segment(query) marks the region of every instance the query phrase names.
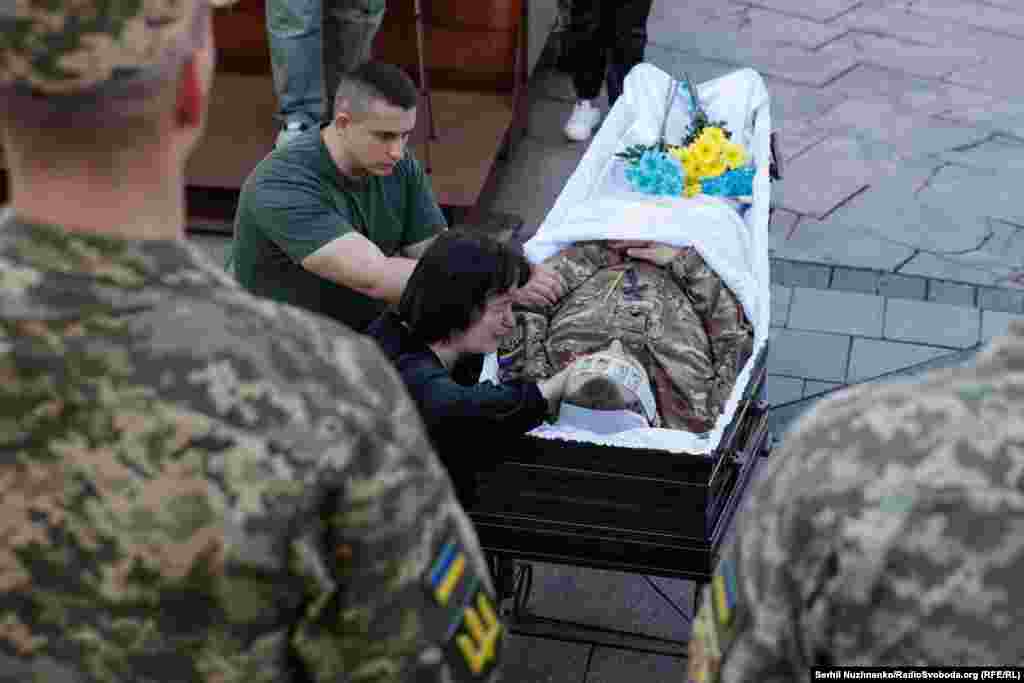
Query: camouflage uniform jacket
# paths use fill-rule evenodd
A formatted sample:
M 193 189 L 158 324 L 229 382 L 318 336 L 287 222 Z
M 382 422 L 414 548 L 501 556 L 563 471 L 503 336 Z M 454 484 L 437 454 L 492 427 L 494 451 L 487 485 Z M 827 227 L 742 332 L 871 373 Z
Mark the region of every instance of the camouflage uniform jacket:
M 644 365 L 653 385 L 661 426 L 699 433 L 711 429 L 734 385 L 736 377 L 753 350 L 753 330 L 735 296 L 694 249 L 687 249 L 664 268 L 641 260 L 624 259 L 603 242 L 580 242 L 545 261 L 564 278 L 566 293 L 556 305 L 543 310 L 525 310 L 517 313 L 517 327 L 498 352 L 502 380 L 523 377 L 537 380 L 551 376 L 577 358 L 607 347 L 616 338 Z
M 809 682 L 811 666 L 1024 665 L 1024 449 L 1024 326 L 1017 326 L 1010 337 L 999 339 L 980 356 L 974 367 L 936 371 L 917 381 L 859 387 L 820 404 L 800 422 L 744 504 L 734 542 L 725 549 L 717 573 L 705 592 L 691 643 L 691 682 Z
M 492 586 L 474 532 L 396 374 L 371 341 L 307 312 L 250 297 L 185 242 L 127 242 L 104 237 L 72 235 L 54 227 L 26 224 L 8 216 L 0 224 L 0 679 L 5 683 L 350 681 L 354 682 L 495 680 L 504 627 L 496 617 Z

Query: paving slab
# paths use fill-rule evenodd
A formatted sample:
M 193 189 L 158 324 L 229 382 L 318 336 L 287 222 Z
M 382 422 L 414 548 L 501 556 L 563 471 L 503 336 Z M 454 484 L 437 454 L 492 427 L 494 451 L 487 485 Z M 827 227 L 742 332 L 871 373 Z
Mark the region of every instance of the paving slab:
M 584 681 L 591 646 L 582 644 L 518 635 L 513 633 L 508 635 L 508 639 L 503 657 L 503 680 L 537 683 L 565 683 L 569 681 Z
M 771 114 L 774 127 L 783 128 L 797 121 L 816 118 L 847 98 L 846 94 L 832 89 L 824 90 L 820 88 L 791 83 L 766 74 L 761 74 L 771 99 Z
M 794 262 L 776 259 L 772 259 L 770 277 L 772 283 L 785 287 L 805 287 L 821 289 L 828 289 L 831 276 L 831 269 L 826 265 Z
M 642 681 L 646 683 L 678 683 L 687 679 L 687 660 L 683 658 L 602 647 L 597 647 L 594 651 L 585 683 L 621 683 L 628 680 Z
M 996 135 L 962 151 L 951 150 L 945 152 L 941 155 L 944 160 L 957 164 L 993 170 L 1024 171 L 1024 141 L 1002 135 Z
M 643 576 L 639 575 L 569 566 L 534 563 L 534 585 L 528 608 L 530 613 L 540 616 L 674 640 L 687 640 L 689 633 L 689 624 L 663 596 L 653 589 Z
M 848 98 L 866 98 L 884 96 L 899 106 L 928 115 L 941 113 L 955 107 L 981 107 L 993 99 L 993 95 L 961 86 L 942 83 L 917 77 L 894 70 L 866 64 L 862 64 L 829 83 L 826 89 L 826 95 L 838 96 L 843 95 Z
M 883 238 L 874 231 L 850 225 L 835 219 L 821 221 L 805 216 L 795 227 L 787 240 L 773 240 L 774 251 L 772 255 L 778 258 L 834 264 L 857 267 L 892 270 L 912 256 L 914 252 L 912 248 Z
M 769 233 L 779 234 L 784 237 L 790 233 L 800 219 L 800 215 L 794 212 L 779 208 L 774 208 L 770 211 L 769 226 Z
M 756 6 L 800 17 L 805 17 L 815 21 L 826 22 L 836 18 L 858 5 L 861 0 L 817 0 L 812 3 L 805 0 L 752 0 L 750 4 Z
M 823 55 L 846 55 L 852 57 L 862 64 L 870 64 L 899 71 L 926 78 L 940 79 L 956 71 L 975 67 L 981 60 L 976 51 L 970 48 L 947 45 L 925 45 L 911 43 L 891 37 L 874 35 L 854 31 L 828 44 L 820 50 Z
M 993 132 L 1010 132 L 1018 125 L 1018 121 L 1024 116 L 1024 98 L 1000 97 L 990 94 L 988 102 L 977 102 L 965 101 L 952 105 L 937 115 L 945 119 L 967 122 L 979 127 L 985 127 Z
M 980 169 L 959 167 L 949 165 L 939 169 L 927 187 L 918 194 L 920 200 L 938 209 L 961 213 L 965 197 L 970 197 L 971 202 L 982 215 L 1024 226 L 1024 205 L 1020 201 L 1020 188 L 1024 186 L 1024 172 L 1001 169 L 997 172 Z
M 771 325 L 777 327 L 785 327 L 788 321 L 793 288 L 772 284 L 770 296 L 771 318 Z
M 805 384 L 803 396 L 804 398 L 817 395 L 844 387 L 844 384 L 836 383 L 814 381 L 808 380 Z
M 977 302 L 979 308 L 1017 314 L 1024 313 L 1024 291 L 1018 291 L 1006 289 L 987 287 L 979 287 Z
M 840 204 L 868 186 L 872 179 L 871 167 L 857 157 L 857 141 L 845 137 L 833 136 L 807 151 L 789 163 L 785 171 L 786 195 L 780 205 L 792 211 L 820 218 L 824 217 Z
M 926 298 L 928 282 L 925 278 L 894 273 L 883 273 L 879 275 L 878 288 L 878 293 L 882 296 L 889 298 L 895 298 L 921 300 Z
M 833 272 L 831 288 L 840 291 L 851 291 L 872 294 L 878 294 L 880 273 L 872 270 L 843 267 L 835 267 Z
M 926 300 L 962 306 L 976 307 L 976 297 L 977 287 L 967 284 L 936 280 L 930 280 Z
M 921 15 L 946 19 L 986 29 L 998 33 L 1024 37 L 1024 13 L 966 0 L 916 0 L 911 6 L 911 11 Z
M 979 342 L 980 331 L 980 309 L 970 308 L 932 302 L 900 299 L 890 299 L 887 303 L 885 315 L 884 335 L 886 339 L 954 348 L 966 348 Z
M 1002 336 L 1008 334 L 1011 321 L 1023 319 L 1024 315 L 1017 313 L 1011 313 L 986 310 L 982 311 L 981 324 L 981 341 L 986 342 L 997 336 Z
M 932 46 L 956 44 L 964 40 L 969 31 L 963 25 L 957 22 L 914 14 L 903 8 L 887 6 L 883 7 L 867 7 L 861 6 L 843 15 L 831 23 L 847 29 L 873 33 Z
M 766 380 L 765 395 L 769 405 L 775 406 L 784 404 L 801 399 L 803 396 L 804 382 L 803 378 L 785 376 L 769 373 Z
M 776 146 L 777 152 L 783 162 L 784 174 L 788 175 L 788 163 L 824 141 L 830 136 L 831 132 L 819 127 L 812 121 L 800 120 L 776 125 Z
M 920 253 L 899 270 L 904 274 L 922 276 L 927 278 L 944 279 L 984 286 L 991 286 L 996 284 L 1002 276 L 1006 275 L 1007 269 L 997 269 L 972 265 L 966 262 L 952 260 L 929 253 Z
M 848 383 L 856 383 L 923 362 L 950 353 L 949 349 L 930 346 L 872 339 L 853 339 L 848 374 L 846 379 Z
M 879 237 L 903 246 L 939 253 L 965 252 L 982 246 L 986 237 L 991 231 L 986 216 L 979 214 L 986 208 L 961 200 L 957 205 L 950 196 L 924 195 L 925 190 L 914 196 L 903 185 L 892 183 L 886 178 L 853 197 L 829 218 L 843 224 L 866 229 Z M 862 265 L 855 262 L 844 265 Z
M 1007 61 L 1000 61 L 977 66 L 973 66 L 959 69 L 951 73 L 947 78 L 951 82 L 984 90 L 1000 96 L 1012 95 L 1017 96 L 1024 94 L 1024 86 L 1020 81 L 1019 67 L 1015 62 Z
M 785 14 L 779 12 L 753 7 L 746 12 L 746 21 L 745 30 L 760 40 L 770 43 L 791 44 L 814 50 L 821 47 L 844 33 L 846 29 L 840 26 L 826 24 Z
M 769 373 L 824 381 L 839 382 L 845 381 L 846 370 L 851 337 L 847 335 L 840 335 L 776 328 L 770 330 L 770 342 L 767 369 Z
M 684 73 L 688 73 L 693 80 L 699 83 L 725 75 L 744 66 L 741 61 L 719 60 L 711 60 L 695 52 L 676 47 L 653 43 L 648 45 L 645 51 L 645 61 L 654 65 L 665 72 L 678 77 Z
M 800 288 L 794 288 L 788 324 L 788 328 L 861 336 L 882 337 L 884 302 L 883 297 L 869 294 L 831 290 Z

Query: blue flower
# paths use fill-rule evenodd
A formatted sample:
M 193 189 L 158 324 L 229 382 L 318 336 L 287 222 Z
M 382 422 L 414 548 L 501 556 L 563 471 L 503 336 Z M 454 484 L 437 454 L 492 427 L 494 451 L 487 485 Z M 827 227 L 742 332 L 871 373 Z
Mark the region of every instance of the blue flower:
M 722 175 L 714 178 L 706 178 L 701 181 L 701 190 L 703 194 L 731 197 L 748 196 L 753 194 L 752 182 L 756 170 L 751 166 L 746 166 L 728 171 Z
M 642 193 L 653 195 L 678 196 L 682 194 L 684 183 L 684 172 L 680 163 L 675 158 L 659 151 L 649 150 L 644 152 L 640 159 L 626 169 L 626 176 L 634 189 Z

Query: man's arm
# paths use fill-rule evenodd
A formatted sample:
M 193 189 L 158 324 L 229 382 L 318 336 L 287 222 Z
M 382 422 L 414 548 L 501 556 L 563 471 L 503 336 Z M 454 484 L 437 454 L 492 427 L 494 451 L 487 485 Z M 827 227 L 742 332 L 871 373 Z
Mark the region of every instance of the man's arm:
M 530 281 L 519 294 L 536 284 L 538 292 L 545 291 L 543 295 L 526 299 L 521 296 L 518 302 L 523 307 L 548 316 L 553 306 L 581 285 L 600 269 L 621 263 L 621 256 L 599 241 L 587 241 L 577 243 L 558 252 L 540 264 L 534 266 Z
M 301 260 L 302 268 L 373 298 L 397 304 L 417 261 L 408 257 L 386 257 L 375 244 L 359 233 L 351 232 L 333 240 Z
M 676 247 L 660 243 L 618 242 L 614 246 L 625 249 L 628 256 L 645 260 L 666 268 L 685 293 L 702 321 L 710 343 L 713 383 L 710 388 L 713 404 L 720 410 L 734 386 L 737 376 L 751 354 L 753 346 L 753 329 L 736 296 L 707 264 L 697 251 L 690 247 Z
M 334 399 L 345 408 L 334 418 L 331 431 L 313 430 L 326 447 L 307 497 L 318 514 L 297 530 L 300 536 L 291 543 L 292 564 L 308 594 L 290 634 L 290 643 L 310 681 L 378 681 L 383 670 L 389 680 L 418 680 L 487 683 L 496 679 L 507 627 L 502 623 L 489 572 L 471 523 L 454 497 L 449 478 L 426 437 L 421 419 L 397 374 L 368 337 L 355 342 L 346 336 L 343 372 L 356 382 Z
M 753 328 L 734 293 L 708 265 L 694 248 L 683 249 L 668 265 L 669 272 L 684 291 L 703 322 L 710 343 L 713 378 L 710 389 L 713 405 L 721 409 L 734 387 L 737 377 L 753 351 Z
M 435 234 L 431 237 L 420 241 L 413 244 L 405 245 L 401 250 L 404 256 L 410 259 L 419 259 L 436 239 L 437 235 L 447 229 L 444 225 L 434 227 Z

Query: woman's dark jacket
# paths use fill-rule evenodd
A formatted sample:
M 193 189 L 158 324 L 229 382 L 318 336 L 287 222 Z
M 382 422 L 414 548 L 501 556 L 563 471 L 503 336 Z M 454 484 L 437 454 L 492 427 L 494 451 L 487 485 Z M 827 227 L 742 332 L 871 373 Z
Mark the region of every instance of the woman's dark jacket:
M 429 347 L 416 339 L 393 312 L 386 312 L 368 328 L 367 334 L 374 338 L 396 367 L 419 410 L 430 438 L 441 459 L 447 466 L 461 498 L 466 501 L 471 490 L 474 469 L 487 464 L 480 455 L 499 451 L 506 439 L 521 435 L 541 424 L 547 415 L 548 405 L 535 382 L 511 382 L 498 385 L 488 382 L 475 382 L 473 378 L 457 381 Z

